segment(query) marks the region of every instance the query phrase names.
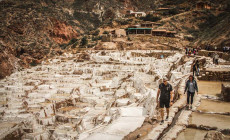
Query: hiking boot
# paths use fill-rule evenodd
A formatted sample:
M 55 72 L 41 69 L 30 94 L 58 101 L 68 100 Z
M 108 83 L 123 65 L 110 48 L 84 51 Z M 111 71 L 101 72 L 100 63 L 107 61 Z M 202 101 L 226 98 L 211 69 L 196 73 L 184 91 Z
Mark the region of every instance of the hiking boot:
M 189 105 L 186 105 L 186 109 L 188 110 L 189 109 Z
M 168 115 L 165 120 L 166 121 L 168 121 Z
M 164 122 L 164 121 L 163 119 L 160 124 L 161 126 Z

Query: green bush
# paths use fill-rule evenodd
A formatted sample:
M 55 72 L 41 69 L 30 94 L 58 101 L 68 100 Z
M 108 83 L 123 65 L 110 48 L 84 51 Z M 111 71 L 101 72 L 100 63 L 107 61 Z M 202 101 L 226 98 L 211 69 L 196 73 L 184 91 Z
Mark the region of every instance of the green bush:
M 30 64 L 32 66 L 37 66 L 37 64 L 34 59 Z
M 102 39 L 102 36 L 93 36 L 92 39 L 92 41 L 97 41 Z
M 84 36 L 81 41 L 80 45 L 83 46 L 89 45 L 88 44 L 88 40 L 86 36 Z
M 60 46 L 62 50 L 67 49 L 65 48 L 69 45 L 67 44 L 63 43 L 65 44 L 60 44 Z
M 95 30 L 92 34 L 92 35 L 97 36 L 99 35 L 100 31 L 98 28 L 97 30 Z
M 172 9 L 170 9 L 168 13 L 170 14 L 168 15 L 175 15 L 180 13 L 178 9 L 176 8 Z
M 128 25 L 130 21 L 131 21 L 133 20 L 120 19 L 115 21 L 117 22 L 121 25 Z
M 109 34 L 109 32 L 108 31 L 104 31 L 103 34 Z
M 68 45 L 71 45 L 77 42 L 79 40 L 75 38 L 73 38 L 69 41 Z
M 161 18 L 160 17 L 156 17 L 150 14 L 148 14 L 144 17 L 139 18 L 144 21 L 148 21 L 155 22 L 161 20 Z

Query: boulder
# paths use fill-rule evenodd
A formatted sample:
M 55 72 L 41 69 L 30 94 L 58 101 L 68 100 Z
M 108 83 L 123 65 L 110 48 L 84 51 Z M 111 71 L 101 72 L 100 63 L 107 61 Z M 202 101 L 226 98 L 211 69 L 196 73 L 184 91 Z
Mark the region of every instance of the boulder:
M 204 140 L 225 140 L 225 136 L 220 132 L 214 131 L 210 131 L 205 135 Z

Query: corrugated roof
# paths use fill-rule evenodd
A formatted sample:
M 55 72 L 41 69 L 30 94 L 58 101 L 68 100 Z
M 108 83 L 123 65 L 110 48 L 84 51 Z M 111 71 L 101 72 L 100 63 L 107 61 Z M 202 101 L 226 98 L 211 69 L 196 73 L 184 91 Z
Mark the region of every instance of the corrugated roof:
M 157 30 L 153 30 L 153 32 L 166 32 L 168 31 L 163 29 L 159 29 Z
M 128 30 L 137 29 L 151 29 L 152 31 L 152 28 L 128 28 Z

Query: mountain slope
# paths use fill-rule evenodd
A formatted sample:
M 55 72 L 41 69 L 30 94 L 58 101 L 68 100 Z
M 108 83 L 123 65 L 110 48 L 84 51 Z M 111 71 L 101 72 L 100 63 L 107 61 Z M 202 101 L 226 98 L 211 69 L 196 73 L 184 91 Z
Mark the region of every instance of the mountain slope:
M 181 34 L 193 36 L 193 42 L 197 45 L 208 43 L 214 44 L 220 46 L 229 42 L 229 9 L 230 5 L 228 0 L 203 0 L 209 2 L 216 7 L 220 7 L 222 11 L 219 15 L 214 12 L 200 11 L 192 11 L 196 5 L 196 1 L 178 0 L 169 0 L 165 1 L 159 0 L 16 0 L 2 0 L 0 3 L 0 67 L 0 79 L 12 73 L 16 68 L 33 66 L 38 64 L 46 58 L 54 56 L 63 53 L 66 45 L 72 43 L 81 39 L 82 35 L 85 35 L 103 25 L 108 26 L 116 19 L 120 19 L 124 17 L 127 10 L 142 11 L 148 12 L 161 7 L 167 7 L 177 9 L 179 14 L 167 19 L 162 18 L 163 26 L 177 31 Z M 204 26 L 210 24 L 213 26 Z M 213 22 L 216 17 L 217 21 Z

